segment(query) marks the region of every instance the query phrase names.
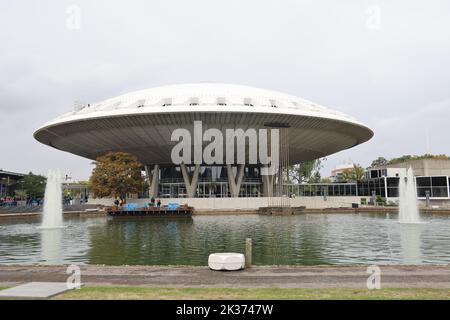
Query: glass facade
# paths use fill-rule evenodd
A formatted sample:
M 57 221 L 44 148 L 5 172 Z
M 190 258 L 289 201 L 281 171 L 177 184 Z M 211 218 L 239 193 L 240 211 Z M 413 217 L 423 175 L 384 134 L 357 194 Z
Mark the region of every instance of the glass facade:
M 434 177 L 417 177 L 416 180 L 418 192 L 418 198 L 425 198 L 428 192 L 431 198 L 445 198 L 449 197 L 448 182 L 448 177 L 444 176 L 438 176 Z
M 229 188 L 227 170 L 226 166 L 200 166 L 199 181 L 197 188 L 197 198 L 222 198 L 231 197 Z M 187 194 L 180 167 L 167 166 L 161 168 L 160 179 L 160 197 L 165 198 L 186 198 Z M 246 166 L 240 192 L 240 197 L 262 197 L 262 180 L 260 176 L 260 168 L 257 166 Z M 196 167 L 188 167 L 189 173 L 192 173 Z M 236 168 L 233 168 L 234 174 L 236 174 Z
M 321 197 L 325 196 L 334 197 L 347 196 L 370 197 L 374 194 L 383 198 L 398 198 L 400 177 L 386 177 L 384 170 L 378 170 L 372 173 L 375 178 L 364 179 L 356 183 L 299 184 L 286 184 L 283 189 L 283 195 L 291 197 Z M 201 166 L 199 176 L 196 197 L 203 198 L 222 198 L 231 197 L 227 174 L 227 170 L 226 166 Z M 159 196 L 163 198 L 186 198 L 187 194 L 180 168 L 178 167 L 168 166 L 166 167 L 161 167 L 160 180 Z M 417 190 L 419 198 L 425 198 L 428 191 L 431 198 L 438 199 L 449 198 L 450 177 L 446 176 L 435 176 L 431 177 L 416 177 Z M 247 166 L 244 172 L 244 176 L 240 191 L 239 197 L 263 197 L 263 183 L 260 174 L 260 168 L 257 166 Z M 193 172 L 195 167 L 188 167 L 188 171 Z M 236 174 L 236 168 L 234 168 L 234 174 Z
M 332 184 L 304 184 L 300 185 L 296 184 L 291 184 L 287 186 L 288 194 L 291 196 L 304 196 L 308 197 L 315 196 L 357 196 L 357 183 L 334 183 Z
M 366 180 L 358 183 L 358 196 L 371 196 L 373 191 L 375 191 L 377 196 L 391 198 L 395 198 L 399 197 L 399 189 L 400 177 L 385 177 L 376 179 Z M 428 191 L 431 198 L 449 198 L 450 193 L 449 188 L 450 182 L 450 178 L 446 176 L 434 176 L 430 177 L 416 177 L 417 194 L 419 198 L 426 198 Z
M 382 178 L 377 178 L 368 180 L 364 180 L 357 183 L 358 187 L 358 196 L 364 196 L 368 197 L 372 196 L 373 190 L 377 196 L 386 197 L 386 180 L 383 176 Z

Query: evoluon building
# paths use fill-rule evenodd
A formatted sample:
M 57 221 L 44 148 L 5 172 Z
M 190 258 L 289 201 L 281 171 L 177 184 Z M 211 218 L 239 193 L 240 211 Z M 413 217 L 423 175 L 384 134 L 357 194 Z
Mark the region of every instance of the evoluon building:
M 110 152 L 121 151 L 133 154 L 145 165 L 151 194 L 164 198 L 185 198 L 270 197 L 276 195 L 284 195 L 284 190 L 276 185 L 283 185 L 285 170 L 289 165 L 323 157 L 361 144 L 372 138 L 373 132 L 364 124 L 349 116 L 295 96 L 272 91 L 237 85 L 210 83 L 201 83 L 159 87 L 127 94 L 85 106 L 61 116 L 38 129 L 34 135 L 37 140 L 54 148 L 91 159 Z M 275 170 L 265 170 L 275 164 Z

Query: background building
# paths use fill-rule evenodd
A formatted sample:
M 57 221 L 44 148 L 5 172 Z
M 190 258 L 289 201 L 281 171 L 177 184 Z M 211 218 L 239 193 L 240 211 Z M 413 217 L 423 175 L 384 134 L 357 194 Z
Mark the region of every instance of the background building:
M 435 203 L 448 203 L 450 199 L 450 160 L 430 159 L 422 159 L 396 163 L 369 169 L 367 170 L 364 183 L 364 190 L 375 190 L 377 194 L 390 200 L 391 198 L 398 199 L 399 189 L 400 171 L 411 167 L 414 171 L 416 182 L 418 198 L 422 200 L 427 199 L 427 193 L 432 201 L 433 199 Z
M 20 173 L 11 172 L 0 170 L 0 198 L 3 198 L 9 195 L 11 187 L 20 184 L 25 175 Z
M 354 164 L 343 164 L 335 167 L 332 171 L 330 176 L 330 180 L 333 182 L 340 183 L 338 182 L 343 182 L 342 176 L 343 178 L 343 173 L 347 170 L 351 170 L 354 168 Z

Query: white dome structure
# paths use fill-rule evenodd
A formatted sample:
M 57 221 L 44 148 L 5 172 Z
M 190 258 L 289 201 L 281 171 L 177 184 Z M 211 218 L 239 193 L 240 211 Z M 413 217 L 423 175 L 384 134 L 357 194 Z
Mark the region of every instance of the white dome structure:
M 203 130 L 212 128 L 224 133 L 230 129 L 246 131 L 252 129 L 258 130 L 277 127 L 286 128 L 284 137 L 285 151 L 290 156 L 285 160 L 284 165 L 300 163 L 309 160 L 317 159 L 361 144 L 372 138 L 373 132 L 364 124 L 349 116 L 295 96 L 272 91 L 237 85 L 213 83 L 200 83 L 166 86 L 134 92 L 81 107 L 46 124 L 35 132 L 34 137 L 43 144 L 93 160 L 109 152 L 127 152 L 134 155 L 146 166 L 153 194 L 158 197 L 160 188 L 168 191 L 162 192 L 172 197 L 174 193 L 183 196 L 193 197 L 197 192 L 198 182 L 211 183 L 203 188 L 204 193 L 238 196 L 242 185 L 246 183 L 252 194 L 262 194 L 263 179 L 261 174 L 262 165 L 250 166 L 250 161 L 234 171 L 237 181 L 230 177 L 232 170 L 225 161 L 217 163 L 215 167 L 197 163 L 198 168 L 194 170 L 183 163 L 175 164 L 172 158 L 172 151 L 177 142 L 171 141 L 173 131 L 182 128 L 194 133 L 194 123 L 201 121 Z M 243 138 L 247 147 L 251 144 Z M 207 142 L 201 141 L 205 147 Z M 194 175 L 189 179 L 188 174 Z M 271 184 L 266 181 L 266 186 Z
M 92 159 L 111 151 L 123 151 L 133 153 L 144 163 L 170 163 L 170 151 L 173 145 L 170 141 L 171 131 L 181 126 L 192 127 L 194 121 L 198 120 L 212 127 L 221 127 L 257 128 L 269 123 L 288 123 L 290 127 L 290 162 L 297 163 L 326 156 L 368 141 L 374 133 L 364 124 L 349 116 L 295 96 L 272 91 L 237 85 L 209 83 L 166 86 L 134 92 L 82 107 L 63 115 L 39 128 L 34 135 L 37 140 L 52 147 Z

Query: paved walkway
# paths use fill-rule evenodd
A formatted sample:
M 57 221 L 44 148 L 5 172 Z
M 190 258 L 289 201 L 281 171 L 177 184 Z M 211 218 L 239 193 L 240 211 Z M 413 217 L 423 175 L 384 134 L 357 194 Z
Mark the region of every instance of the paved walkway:
M 157 287 L 255 287 L 308 288 L 327 288 L 331 287 L 350 288 L 366 288 L 366 283 L 369 276 L 366 272 L 368 266 L 326 266 L 304 267 L 256 267 L 238 272 L 215 272 L 203 267 L 153 267 L 149 266 L 125 267 L 81 266 L 81 282 L 88 286 L 98 286 L 121 285 Z M 446 288 L 450 288 L 450 266 L 381 266 L 381 285 L 385 288 Z M 29 282 L 65 282 L 68 277 L 65 266 L 0 266 L 0 286 L 11 286 Z

